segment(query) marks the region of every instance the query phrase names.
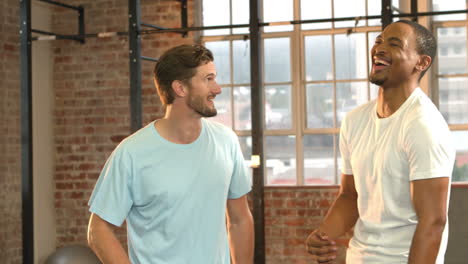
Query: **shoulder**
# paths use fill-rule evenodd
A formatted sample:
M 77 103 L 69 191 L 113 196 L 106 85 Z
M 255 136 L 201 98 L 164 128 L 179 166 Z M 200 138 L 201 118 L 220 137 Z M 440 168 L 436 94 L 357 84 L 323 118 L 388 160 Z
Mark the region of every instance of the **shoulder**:
M 237 136 L 233 130 L 225 125 L 213 120 L 203 118 L 202 121 L 207 130 L 211 133 L 221 136 L 233 138 L 231 137 L 237 137 Z
M 148 124 L 122 140 L 118 145 L 115 150 L 115 152 L 120 152 L 129 153 L 136 152 L 141 149 L 149 145 L 148 142 L 155 142 L 151 139 L 154 135 L 154 120 Z
M 346 114 L 342 121 L 341 130 L 350 131 L 354 127 L 359 127 L 363 125 L 367 124 L 368 121 L 372 119 L 372 115 L 375 114 L 375 109 L 376 101 L 375 99 L 368 102 L 357 107 Z
M 415 97 L 412 103 L 405 116 L 406 122 L 405 122 L 408 128 L 412 128 L 416 130 L 425 128 L 429 130 L 440 131 L 440 130 L 449 131 L 448 126 L 445 120 L 440 112 L 428 96 L 421 90 L 417 89 L 415 92 Z
M 355 108 L 346 114 L 345 119 L 350 120 L 354 120 L 359 119 L 365 117 L 367 117 L 371 115 L 375 109 L 376 100 L 374 99 Z

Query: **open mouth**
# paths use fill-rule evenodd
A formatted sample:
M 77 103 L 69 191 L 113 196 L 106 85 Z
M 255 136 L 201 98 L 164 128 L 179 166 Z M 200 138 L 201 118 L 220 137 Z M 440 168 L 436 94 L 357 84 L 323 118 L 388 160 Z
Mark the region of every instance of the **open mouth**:
M 376 71 L 384 69 L 390 65 L 390 62 L 386 60 L 380 58 L 374 57 L 373 66 L 374 70 L 376 70 Z

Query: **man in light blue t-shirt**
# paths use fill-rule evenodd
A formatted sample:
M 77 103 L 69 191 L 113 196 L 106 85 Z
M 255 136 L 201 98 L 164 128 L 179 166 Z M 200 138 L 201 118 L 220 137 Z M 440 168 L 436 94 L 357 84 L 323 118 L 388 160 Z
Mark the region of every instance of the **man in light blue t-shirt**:
M 248 205 L 246 195 L 251 189 L 251 177 L 244 161 L 237 137 L 232 130 L 220 124 L 203 118 L 215 116 L 217 112 L 213 100 L 222 90 L 216 82 L 216 71 L 211 51 L 200 45 L 181 45 L 166 51 L 155 66 L 155 84 L 162 103 L 167 106 L 164 118 L 152 122 L 121 142 L 108 159 L 102 171 L 89 202 L 91 214 L 88 231 L 88 243 L 103 263 L 180 264 L 208 264 L 253 263 L 253 221 Z M 125 220 L 127 224 L 128 255 L 112 231 L 112 226 L 120 226 Z

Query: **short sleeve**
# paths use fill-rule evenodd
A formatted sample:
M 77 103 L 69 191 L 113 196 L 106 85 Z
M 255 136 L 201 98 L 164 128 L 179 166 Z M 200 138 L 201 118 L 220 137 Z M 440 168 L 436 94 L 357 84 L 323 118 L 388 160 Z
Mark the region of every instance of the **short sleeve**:
M 410 180 L 415 180 L 440 177 L 451 177 L 454 163 L 455 155 L 450 132 L 445 122 L 440 122 L 436 117 L 431 120 L 427 118 L 418 118 L 411 122 L 404 138 L 404 148 L 408 158 L 410 173 Z
M 232 154 L 234 164 L 233 169 L 233 174 L 231 178 L 230 186 L 229 188 L 228 199 L 236 199 L 241 197 L 251 191 L 252 185 L 252 179 L 250 170 L 247 166 L 244 159 L 237 136 L 232 131 L 231 135 L 232 149 L 233 149 Z
M 128 168 L 131 168 L 131 160 L 129 156 L 120 145 L 109 157 L 99 177 L 89 201 L 90 211 L 100 216 L 101 218 L 114 225 L 120 226 L 126 218 L 133 204 L 131 188 L 132 171 Z
M 352 175 L 353 173 L 351 165 L 351 154 L 349 150 L 348 139 L 347 115 L 345 117 L 342 121 L 339 138 L 339 145 L 341 156 L 341 170 L 343 174 Z

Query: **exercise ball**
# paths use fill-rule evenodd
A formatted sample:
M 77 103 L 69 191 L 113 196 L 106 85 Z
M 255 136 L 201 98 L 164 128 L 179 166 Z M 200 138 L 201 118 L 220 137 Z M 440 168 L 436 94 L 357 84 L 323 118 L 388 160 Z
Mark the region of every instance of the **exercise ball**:
M 101 264 L 100 260 L 97 257 L 94 253 L 89 247 L 81 245 L 72 245 L 70 246 L 66 246 L 58 249 L 52 254 L 48 257 L 45 263 L 48 264 Z

